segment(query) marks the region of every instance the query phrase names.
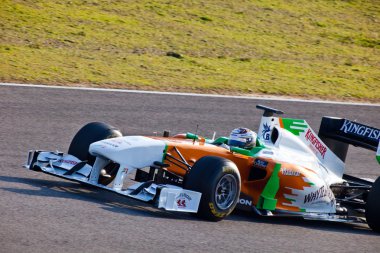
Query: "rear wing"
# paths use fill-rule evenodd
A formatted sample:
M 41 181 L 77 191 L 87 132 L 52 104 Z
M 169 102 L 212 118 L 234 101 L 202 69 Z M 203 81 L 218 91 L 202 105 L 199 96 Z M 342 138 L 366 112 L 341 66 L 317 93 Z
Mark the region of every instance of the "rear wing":
M 323 117 L 321 123 L 318 135 L 323 142 L 343 161 L 345 161 L 349 145 L 353 145 L 377 152 L 376 156 L 379 163 L 380 163 L 380 129 L 366 125 L 353 121 L 346 119 L 331 117 Z

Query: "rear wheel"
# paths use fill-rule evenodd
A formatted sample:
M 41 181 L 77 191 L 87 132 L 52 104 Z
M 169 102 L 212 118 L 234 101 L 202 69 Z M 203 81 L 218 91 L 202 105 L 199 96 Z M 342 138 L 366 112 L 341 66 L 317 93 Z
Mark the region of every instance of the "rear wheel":
M 372 186 L 372 187 L 368 195 L 367 200 L 365 213 L 366 215 L 366 219 L 368 224 L 371 229 L 377 232 L 380 232 L 380 177 L 377 178 L 377 179 Z
M 235 164 L 231 161 L 220 157 L 211 156 L 207 156 L 198 160 L 186 176 L 183 188 L 203 193 L 202 194 L 197 216 L 208 220 L 217 221 L 221 220 L 230 214 L 234 209 L 237 203 L 240 193 L 241 180 L 239 172 Z
M 69 147 L 68 154 L 72 155 L 83 161 L 87 161 L 88 164 L 93 165 L 95 161 L 95 157 L 89 153 L 89 146 L 93 143 L 101 140 L 118 137 L 122 136 L 121 132 L 117 129 L 104 123 L 98 122 L 91 122 L 82 127 L 77 133 L 74 137 Z M 101 174 L 99 177 L 99 183 L 105 185 L 109 184 L 113 180 L 116 175 L 117 171 L 119 165 L 111 162 L 103 169 Z

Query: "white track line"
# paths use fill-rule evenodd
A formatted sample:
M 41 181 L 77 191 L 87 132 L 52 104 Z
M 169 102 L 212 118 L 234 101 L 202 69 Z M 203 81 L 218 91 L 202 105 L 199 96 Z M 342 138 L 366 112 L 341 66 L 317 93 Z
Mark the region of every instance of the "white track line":
M 293 98 L 274 97 L 256 96 L 246 96 L 228 95 L 206 94 L 191 93 L 169 92 L 151 91 L 137 90 L 115 89 L 100 88 L 82 87 L 53 86 L 47 85 L 26 84 L 10 83 L 0 83 L 0 86 L 22 87 L 35 88 L 61 89 L 70 90 L 98 91 L 105 92 L 133 93 L 142 94 L 168 95 L 183 96 L 203 97 L 218 98 L 229 98 L 246 99 L 257 100 L 276 101 L 297 102 L 310 103 L 331 104 L 350 105 L 367 106 L 371 106 L 380 107 L 380 103 L 369 103 L 347 102 L 338 101 L 320 100 L 308 100 Z

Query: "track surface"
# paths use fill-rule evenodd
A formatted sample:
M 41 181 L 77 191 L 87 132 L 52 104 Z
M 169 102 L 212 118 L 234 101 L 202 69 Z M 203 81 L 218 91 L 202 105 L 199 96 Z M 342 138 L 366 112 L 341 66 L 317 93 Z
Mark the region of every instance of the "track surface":
M 328 115 L 355 119 L 359 122 L 380 127 L 379 107 L 319 104 L 277 101 L 257 101 L 248 99 L 192 97 L 165 95 L 119 93 L 112 92 L 83 91 L 0 86 L 0 252 L 171 252 L 204 252 L 208 251 L 241 252 L 380 252 L 380 236 L 369 230 L 367 226 L 297 220 L 260 218 L 242 213 L 235 214 L 221 222 L 215 223 L 198 220 L 189 215 L 172 213 L 154 209 L 148 205 L 103 191 L 99 191 L 43 174 L 21 169 L 28 149 L 67 150 L 72 137 L 81 126 L 90 121 L 103 121 L 119 127 L 126 134 L 150 134 L 168 129 L 173 133 L 195 131 L 198 123 L 200 135 L 212 136 L 214 130 L 220 135 L 227 135 L 231 129 L 243 125 L 257 130 L 261 112 L 254 108 L 258 102 L 284 110 L 287 117 L 305 118 L 314 129 L 318 129 L 321 116 Z M 375 178 L 380 175 L 380 169 L 374 159 L 374 153 L 350 147 L 348 158 L 348 172 L 357 176 Z

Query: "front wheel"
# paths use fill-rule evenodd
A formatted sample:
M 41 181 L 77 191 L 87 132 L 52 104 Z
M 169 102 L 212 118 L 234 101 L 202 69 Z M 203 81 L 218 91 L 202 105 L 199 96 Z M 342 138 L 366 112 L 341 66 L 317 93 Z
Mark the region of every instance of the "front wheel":
M 377 179 L 372 186 L 372 187 L 368 195 L 367 199 L 365 212 L 367 223 L 371 229 L 377 232 L 380 232 L 380 177 L 377 178 Z
M 74 137 L 69 147 L 68 154 L 72 155 L 83 161 L 87 161 L 88 164 L 92 166 L 94 163 L 96 157 L 92 156 L 89 152 L 89 146 L 93 143 L 101 140 L 118 137 L 122 137 L 122 133 L 117 129 L 111 126 L 104 123 L 98 122 L 91 122 L 82 127 L 77 133 Z M 109 184 L 113 180 L 116 175 L 119 165 L 112 162 L 102 169 L 99 179 L 98 183 L 105 185 Z
M 220 157 L 210 156 L 205 156 L 198 160 L 194 165 L 190 171 L 185 177 L 184 188 L 202 193 L 202 195 L 198 211 L 197 216 L 208 220 L 217 221 L 221 220 L 230 214 L 234 209 L 237 203 L 240 193 L 241 181 L 239 172 L 237 166 L 232 161 Z

